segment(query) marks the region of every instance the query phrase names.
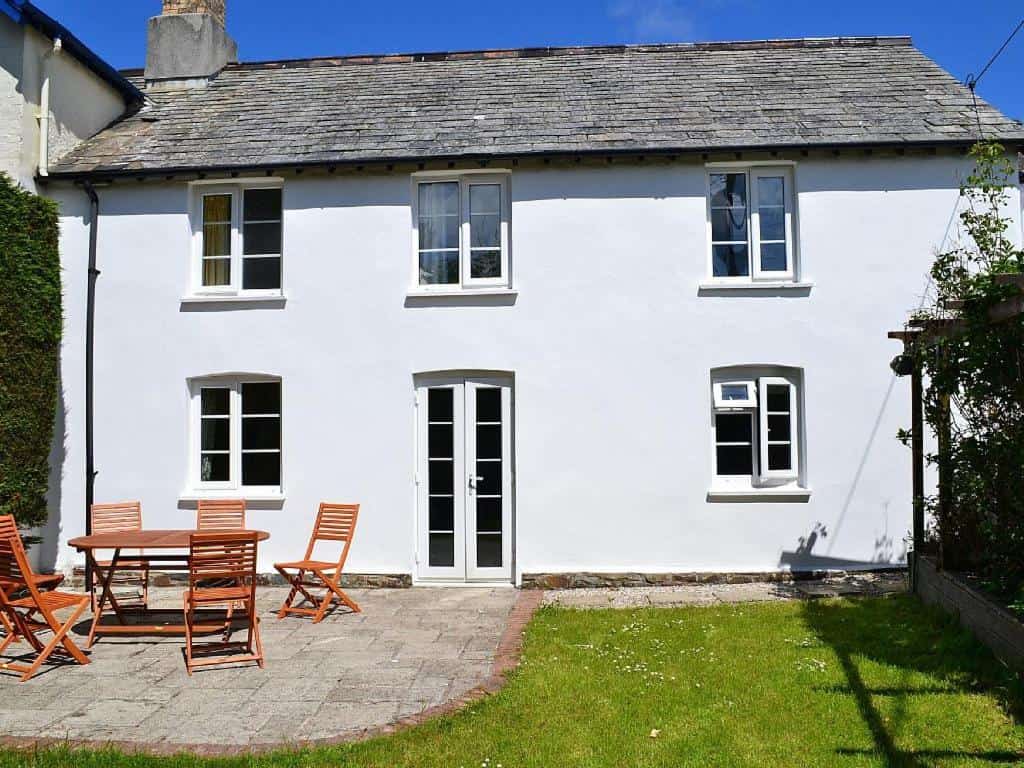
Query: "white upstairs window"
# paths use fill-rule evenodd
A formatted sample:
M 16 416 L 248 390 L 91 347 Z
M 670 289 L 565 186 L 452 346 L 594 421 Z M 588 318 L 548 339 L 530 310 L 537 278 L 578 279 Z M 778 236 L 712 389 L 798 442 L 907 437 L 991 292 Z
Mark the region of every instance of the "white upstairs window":
M 195 257 L 192 278 L 192 294 L 199 295 L 275 296 L 281 294 L 283 241 L 282 190 L 280 185 L 247 185 L 197 184 L 194 220 Z
M 800 462 L 799 437 L 801 428 L 799 390 L 801 377 L 799 371 L 789 369 L 751 368 L 745 369 L 730 369 L 728 374 L 712 376 L 713 489 L 732 490 L 802 487 L 804 478 Z
M 414 290 L 427 292 L 471 289 L 506 288 L 510 286 L 509 265 L 510 215 L 508 175 L 468 173 L 452 177 L 413 176 L 413 212 Z
M 711 168 L 708 172 L 709 273 L 712 281 L 721 282 L 794 281 L 796 276 L 793 173 L 791 167 L 757 167 L 747 168 Z
M 252 377 L 214 377 L 192 380 L 191 485 L 194 490 L 248 490 L 275 494 L 280 492 L 282 469 L 282 432 L 281 381 L 275 379 Z

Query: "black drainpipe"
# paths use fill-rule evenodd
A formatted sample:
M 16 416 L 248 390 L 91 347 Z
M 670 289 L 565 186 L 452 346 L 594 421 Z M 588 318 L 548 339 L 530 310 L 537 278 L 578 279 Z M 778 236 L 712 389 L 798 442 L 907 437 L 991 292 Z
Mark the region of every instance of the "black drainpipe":
M 96 268 L 97 254 L 97 235 L 99 211 L 99 199 L 95 189 L 91 182 L 85 181 L 82 186 L 90 201 L 90 222 L 87 283 L 86 325 L 85 336 L 85 425 L 86 447 L 85 528 L 87 536 L 92 533 L 91 510 L 94 500 L 95 465 L 94 458 L 94 420 L 93 405 L 94 383 L 94 326 L 96 281 L 100 271 Z M 91 592 L 93 588 L 93 574 L 87 558 L 85 574 L 86 591 Z

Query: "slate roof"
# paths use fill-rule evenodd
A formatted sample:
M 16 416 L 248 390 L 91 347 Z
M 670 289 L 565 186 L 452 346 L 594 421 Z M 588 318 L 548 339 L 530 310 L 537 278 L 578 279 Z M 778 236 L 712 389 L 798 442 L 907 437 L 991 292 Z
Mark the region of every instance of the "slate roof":
M 968 143 L 977 139 L 979 118 L 986 135 L 1010 142 L 1024 142 L 1024 128 L 979 99 L 977 116 L 968 90 L 912 45 L 909 38 L 832 38 L 776 41 L 548 49 L 336 58 L 228 65 L 206 88 L 146 93 L 150 104 L 79 146 L 50 169 L 53 176 L 84 173 L 139 173 L 446 158 L 506 157 L 545 154 L 653 152 L 861 145 Z

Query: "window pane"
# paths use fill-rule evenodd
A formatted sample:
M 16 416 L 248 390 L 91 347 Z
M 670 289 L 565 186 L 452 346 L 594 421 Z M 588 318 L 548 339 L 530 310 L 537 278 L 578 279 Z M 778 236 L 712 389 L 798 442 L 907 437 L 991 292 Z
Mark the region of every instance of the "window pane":
M 470 213 L 471 247 L 500 247 L 501 208 L 500 185 L 492 184 L 488 185 L 470 185 Z
M 788 413 L 790 410 L 790 388 L 788 385 L 774 384 L 769 384 L 767 387 L 766 399 L 767 403 L 767 410 L 770 412 L 781 412 Z
M 200 473 L 202 482 L 226 482 L 230 480 L 230 458 L 228 454 L 201 454 L 201 471 Z
M 776 240 L 781 241 L 785 241 L 785 211 L 783 207 L 771 207 L 765 208 L 763 207 L 759 209 L 760 229 L 760 238 L 762 242 Z
M 230 390 L 227 388 L 201 388 L 201 415 L 225 415 L 229 414 Z
M 213 223 L 230 223 L 232 215 L 231 206 L 231 194 L 220 194 L 218 195 L 207 195 L 203 197 L 203 218 L 204 224 Z
M 790 427 L 791 423 L 789 415 L 767 415 L 768 433 L 768 441 L 790 441 L 791 437 L 791 431 Z
M 279 417 L 247 417 L 242 419 L 242 449 L 279 449 L 281 445 L 281 422 Z
M 244 192 L 244 221 L 272 221 L 281 219 L 282 203 L 282 189 L 251 189 Z
M 419 262 L 420 266 L 419 275 L 419 284 L 457 284 L 459 280 L 459 255 L 457 251 L 446 251 L 444 252 L 428 252 L 420 254 Z
M 476 418 L 477 422 L 501 422 L 501 392 L 500 388 L 478 388 L 476 391 Z
M 242 383 L 242 414 L 279 414 L 281 411 L 280 382 L 267 382 L 265 383 Z
M 454 457 L 453 434 L 454 430 L 452 424 L 436 424 L 428 426 L 428 456 L 431 458 L 450 459 Z
M 722 476 L 741 475 L 753 475 L 752 451 L 750 446 L 718 446 L 716 450 L 717 462 L 717 474 Z
M 477 481 L 476 486 L 478 495 L 500 495 L 502 492 L 502 485 L 501 481 L 502 473 L 502 461 L 478 461 L 476 465 Z
M 721 389 L 722 399 L 725 401 L 735 401 L 733 400 L 745 401 L 750 399 L 749 390 L 749 385 L 745 384 L 722 384 Z
M 281 285 L 281 258 L 248 258 L 243 260 L 243 289 L 279 289 Z
M 784 195 L 784 177 L 765 177 L 763 176 L 758 178 L 758 206 L 784 206 L 785 202 Z
M 445 495 L 454 493 L 454 462 L 450 460 L 440 460 L 430 459 L 428 462 L 429 467 L 428 490 L 428 494 L 438 494 Z
M 422 249 L 459 248 L 459 184 L 455 182 L 438 182 L 418 185 L 418 215 L 419 247 Z
M 480 251 L 474 250 L 471 254 L 471 278 L 488 278 L 501 277 L 501 255 L 500 251 Z
M 742 208 L 724 208 L 711 210 L 712 232 L 712 240 L 717 241 L 747 241 L 747 233 L 746 209 Z
M 428 526 L 431 531 L 454 531 L 454 497 L 431 497 L 429 500 L 429 517 Z
M 788 470 L 792 469 L 791 450 L 791 445 L 786 444 L 782 445 L 768 445 L 768 470 Z
M 281 253 L 281 222 L 274 223 L 246 223 L 243 227 L 243 255 L 276 254 Z
M 455 552 L 454 543 L 454 534 L 448 533 L 431 533 L 429 536 L 429 565 L 433 567 L 452 567 L 454 564 L 454 556 Z
M 745 443 L 750 444 L 752 440 L 752 419 L 749 414 L 740 413 L 736 414 L 715 414 L 716 443 Z
M 231 251 L 231 227 L 230 223 L 219 223 L 215 224 L 204 224 L 203 229 L 204 238 L 203 241 L 203 256 L 223 256 L 230 255 Z
M 712 174 L 710 178 L 711 200 L 712 207 L 745 207 L 747 202 L 746 179 L 746 173 L 728 173 L 726 174 Z
M 203 267 L 202 282 L 203 286 L 219 286 L 230 285 L 231 280 L 230 271 L 230 258 L 225 258 L 221 259 L 203 259 Z
M 432 422 L 447 421 L 453 421 L 453 413 L 454 391 L 450 388 L 436 388 L 428 390 L 428 421 Z
M 280 484 L 280 453 L 242 453 L 242 484 L 249 486 L 272 486 Z
M 498 459 L 502 458 L 502 427 L 499 423 L 494 425 L 479 425 L 476 429 L 476 449 L 478 458 L 489 458 Z
M 760 245 L 761 259 L 761 270 L 766 272 L 771 271 L 787 271 L 787 266 L 786 245 L 783 243 L 774 243 Z
M 230 420 L 226 418 L 203 418 L 201 422 L 201 451 L 225 451 L 230 449 Z
M 713 245 L 713 276 L 718 277 L 726 277 L 745 276 L 749 275 L 748 249 L 746 244 L 737 245 Z
M 478 534 L 477 539 L 477 567 L 501 567 L 502 563 L 502 539 L 500 535 L 494 535 Z
M 502 532 L 502 498 L 477 499 L 477 514 L 476 527 L 479 532 Z

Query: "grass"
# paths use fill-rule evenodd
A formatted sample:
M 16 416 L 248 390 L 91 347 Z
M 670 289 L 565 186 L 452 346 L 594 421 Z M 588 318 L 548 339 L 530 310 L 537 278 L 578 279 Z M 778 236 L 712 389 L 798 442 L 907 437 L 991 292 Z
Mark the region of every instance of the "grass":
M 672 766 L 922 766 L 1024 765 L 1024 686 L 951 621 L 907 596 L 884 600 L 845 600 L 670 609 L 580 611 L 541 609 L 528 629 L 524 663 L 503 692 L 460 713 L 394 736 L 357 744 L 235 759 L 206 760 L 186 755 L 162 759 L 60 749 L 32 753 L 0 752 L 0 766 L 202 766 L 305 766 L 457 768 Z

